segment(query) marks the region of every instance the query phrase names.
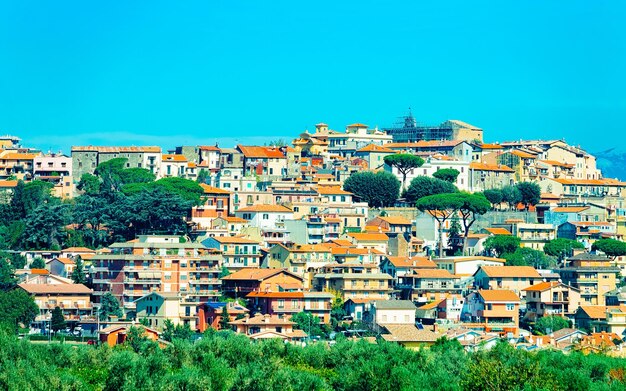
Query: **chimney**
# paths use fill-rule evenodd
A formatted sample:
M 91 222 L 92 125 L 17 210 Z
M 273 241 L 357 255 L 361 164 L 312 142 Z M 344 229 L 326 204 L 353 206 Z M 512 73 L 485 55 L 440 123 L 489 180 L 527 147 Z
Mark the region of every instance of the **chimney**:
M 264 323 L 269 323 L 270 319 L 270 315 L 269 314 L 265 314 L 264 317 Z

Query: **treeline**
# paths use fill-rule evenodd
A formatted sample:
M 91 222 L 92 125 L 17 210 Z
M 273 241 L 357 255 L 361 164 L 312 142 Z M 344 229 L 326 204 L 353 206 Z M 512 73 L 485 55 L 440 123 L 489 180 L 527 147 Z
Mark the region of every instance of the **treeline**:
M 378 344 L 342 340 L 330 347 L 321 343 L 302 348 L 275 339 L 254 343 L 246 337 L 228 332 L 208 333 L 194 344 L 178 339 L 162 350 L 156 343 L 139 339 L 131 331 L 128 344 L 114 348 L 102 347 L 35 344 L 0 334 L 0 389 L 15 390 L 289 390 L 559 390 L 625 390 L 626 360 L 601 355 L 565 354 L 548 350 L 532 353 L 515 349 L 503 341 L 490 350 L 471 354 L 465 353 L 457 341 L 440 340 L 431 349 L 414 351 L 382 341 Z
M 135 239 L 136 235 L 153 233 L 186 234 L 188 227 L 184 218 L 189 215 L 191 208 L 202 203 L 203 190 L 199 184 L 193 181 L 175 177 L 157 179 L 150 171 L 140 168 L 126 168 L 127 158 L 116 158 L 100 164 L 95 171 L 95 175 L 84 174 L 76 187 L 83 193 L 79 196 L 69 200 L 62 200 L 52 195 L 52 184 L 42 181 L 18 182 L 10 202 L 0 205 L 0 249 L 23 250 L 58 249 L 75 246 L 95 248 L 106 246 L 116 241 Z

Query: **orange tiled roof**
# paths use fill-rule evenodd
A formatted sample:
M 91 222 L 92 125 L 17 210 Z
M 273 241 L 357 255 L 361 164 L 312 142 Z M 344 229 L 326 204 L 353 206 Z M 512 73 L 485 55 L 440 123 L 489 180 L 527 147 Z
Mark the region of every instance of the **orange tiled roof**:
M 2 159 L 11 160 L 33 160 L 34 158 L 39 156 L 38 154 L 28 153 L 22 153 L 13 152 L 9 153 L 6 153 L 8 154 L 2 156 Z
M 346 126 L 349 127 L 363 127 L 367 128 L 368 126 L 368 125 L 360 123 L 354 123 Z
M 532 154 L 519 150 L 514 150 L 510 151 L 510 153 L 516 156 L 523 158 L 532 159 L 536 158 L 536 155 Z
M 339 186 L 335 186 L 327 185 L 329 186 L 319 185 L 316 189 L 319 194 L 322 195 L 351 195 L 353 194 L 349 192 L 344 190 Z
M 89 294 L 93 291 L 82 284 L 37 284 L 23 283 L 18 286 L 32 294 Z
M 414 276 L 420 278 L 446 278 L 451 279 L 457 277 L 448 271 L 449 270 L 436 268 L 437 269 L 416 269 L 412 272 Z
M 386 234 L 380 233 L 350 233 L 347 235 L 359 241 L 385 241 L 385 242 L 389 240 L 389 238 Z
M 518 302 L 521 300 L 516 293 L 510 290 L 479 290 L 478 292 L 485 302 Z
M 226 190 L 215 187 L 202 183 L 199 185 L 202 187 L 204 194 L 230 194 L 230 192 Z
M 481 147 L 483 149 L 503 149 L 503 147 L 499 144 L 482 144 Z
M 513 234 L 505 228 L 493 227 L 488 227 L 490 228 L 485 228 L 485 230 L 494 235 L 505 235 L 509 236 Z
M 248 146 L 238 145 L 239 150 L 243 153 L 245 157 L 250 158 L 277 158 L 281 159 L 286 157 L 285 156 L 280 149 L 276 147 L 254 146 Z
M 401 216 L 378 216 L 380 219 L 392 225 L 412 225 L 411 221 Z
M 281 205 L 259 204 L 258 205 L 254 205 L 247 207 L 238 209 L 237 212 L 272 212 L 279 213 L 279 212 L 286 213 L 290 213 L 294 211 L 286 206 Z
M 538 284 L 532 285 L 526 288 L 522 289 L 524 291 L 531 291 L 542 292 L 548 290 L 561 284 L 562 283 L 555 281 L 551 281 L 553 282 L 542 282 Z
M 226 237 L 214 237 L 213 239 L 222 244 L 259 244 L 259 242 L 254 240 L 242 237 L 234 237 L 228 236 Z
M 63 251 L 61 252 L 82 252 L 95 253 L 95 250 L 90 249 L 85 247 L 69 247 L 61 250 Z
M 570 179 L 552 178 L 548 178 L 558 183 L 565 185 L 595 186 L 626 186 L 626 183 L 611 179 Z
M 583 206 L 579 207 L 557 207 L 552 210 L 553 212 L 560 213 L 579 213 L 583 211 L 587 210 L 590 208 L 587 206 Z
M 17 180 L 0 180 L 0 188 L 13 188 L 17 186 L 18 182 Z
M 505 165 L 495 164 L 491 164 L 480 162 L 471 162 L 470 165 L 470 169 L 476 170 L 479 171 L 488 171 L 509 172 L 514 173 L 515 171 L 509 167 Z
M 591 306 L 581 305 L 580 308 L 583 311 L 591 318 L 594 319 L 606 319 L 607 306 Z
M 187 162 L 187 158 L 183 155 L 175 154 L 163 154 L 162 157 L 162 161 L 183 162 Z
M 506 278 L 525 277 L 540 278 L 541 276 L 536 269 L 531 266 L 481 266 L 481 270 L 489 277 L 501 277 Z
M 413 258 L 398 256 L 388 256 L 387 258 L 395 267 L 424 268 L 430 268 L 434 269 L 438 266 L 433 261 L 426 257 L 413 257 Z
M 396 152 L 386 147 L 375 144 L 370 144 L 366 146 L 357 150 L 356 152 L 373 152 L 386 153 L 390 153 L 392 154 Z
M 41 269 L 35 268 L 30 270 L 30 274 L 43 275 L 47 275 L 51 273 L 47 270 L 45 269 Z
M 205 151 L 212 151 L 221 152 L 221 150 L 216 146 L 199 146 L 199 149 Z
M 303 279 L 291 273 L 284 269 L 269 269 L 249 268 L 245 268 L 222 278 L 224 280 L 262 280 L 273 276 L 282 273 L 286 273 L 291 275 L 299 279 Z

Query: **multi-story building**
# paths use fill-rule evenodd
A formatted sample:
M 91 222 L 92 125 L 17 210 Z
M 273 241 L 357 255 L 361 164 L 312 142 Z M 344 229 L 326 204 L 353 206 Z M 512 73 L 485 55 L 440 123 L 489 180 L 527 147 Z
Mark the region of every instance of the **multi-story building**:
M 315 137 L 319 133 L 327 135 L 329 144 L 328 147 L 328 152 L 333 155 L 344 157 L 350 157 L 358 150 L 371 144 L 382 146 L 392 141 L 392 136 L 378 129 L 368 129 L 367 125 L 359 123 L 346 125 L 345 133 L 328 130 L 327 126 L 316 127 Z
M 37 283 L 37 279 L 32 279 L 28 282 L 17 285 L 32 296 L 40 312 L 35 319 L 36 322 L 42 322 L 49 321 L 51 316 L 51 311 L 58 307 L 61 309 L 66 320 L 70 322 L 77 322 L 91 315 L 92 311 L 91 296 L 92 290 L 82 284 L 62 283 L 60 279 L 53 280 L 45 278 L 46 283 Z
M 562 316 L 573 317 L 581 302 L 580 290 L 557 281 L 551 281 L 549 282 L 542 282 L 524 289 L 526 293 L 526 318 L 533 321 L 543 316 L 558 315 Z
M 18 180 L 30 181 L 33 178 L 34 160 L 41 153 L 32 153 L 25 150 L 4 150 L 0 152 L 0 179 L 6 179 L 10 177 L 13 177 Z
M 252 292 L 290 292 L 303 290 L 303 278 L 283 269 L 270 269 L 250 268 L 239 270 L 227 276 L 223 277 L 222 294 L 232 297 L 243 297 Z
M 511 290 L 518 296 L 525 293 L 523 289 L 533 285 L 542 281 L 542 278 L 535 268 L 528 266 L 481 266 L 474 275 L 475 286 L 479 289 L 498 289 Z
M 272 268 L 282 268 L 304 278 L 304 288 L 311 288 L 311 282 L 314 271 L 323 266 L 332 262 L 334 260 L 330 247 L 325 245 L 295 245 L 288 247 L 282 244 L 277 244 L 270 248 L 267 258 L 267 267 Z
M 518 223 L 514 225 L 514 231 L 516 236 L 520 238 L 520 247 L 527 247 L 538 250 L 543 250 L 544 245 L 551 240 L 556 239 L 556 228 L 551 224 Z
M 584 253 L 567 259 L 565 262 L 566 266 L 556 270 L 564 283 L 580 290 L 581 300 L 581 305 L 605 305 L 604 294 L 615 289 L 617 283 L 620 270 L 611 259 L 606 257 Z
M 192 330 L 196 329 L 197 310 L 198 302 L 187 302 L 180 292 L 152 292 L 139 298 L 135 301 L 136 307 L 136 320 L 146 320 L 149 327 L 153 327 L 158 330 L 162 330 L 166 320 L 170 320 L 174 325 L 189 325 Z
M 515 172 L 516 171 L 505 165 L 499 164 L 490 164 L 482 162 L 471 162 L 469 166 L 468 180 L 469 184 L 469 191 L 474 192 L 479 192 L 491 189 L 499 189 L 515 183 Z
M 232 272 L 243 268 L 256 268 L 260 267 L 260 259 L 261 255 L 259 251 L 260 243 L 257 241 L 243 237 L 232 237 L 213 237 L 205 239 L 202 243 L 207 247 L 220 251 L 222 256 L 222 265 Z
M 330 317 L 334 295 L 327 292 L 318 292 L 297 291 L 293 292 L 253 292 L 248 294 L 246 298 L 252 301 L 251 310 L 255 310 L 264 314 L 277 315 L 289 318 L 295 314 L 301 312 L 307 312 L 319 318 L 321 323 L 330 324 Z
M 348 299 L 389 299 L 390 294 L 392 289 L 391 284 L 392 277 L 387 274 L 378 272 L 376 265 L 373 267 L 358 263 L 348 263 L 344 264 L 333 264 L 327 265 L 320 269 L 320 273 L 315 275 L 313 281 L 313 285 L 316 291 L 325 291 L 334 290 L 340 292 L 344 301 Z
M 458 189 L 467 191 L 470 190 L 470 179 L 469 175 L 470 169 L 470 161 L 459 159 L 439 154 L 435 154 L 426 157 L 423 165 L 417 168 L 410 169 L 407 175 L 403 186 L 408 187 L 413 179 L 418 176 L 425 176 L 432 177 L 434 173 L 442 169 L 456 169 L 459 173 L 454 184 Z M 385 170 L 393 174 L 402 182 L 403 176 L 397 169 L 396 167 L 385 166 Z
M 158 236 L 141 236 L 136 240 L 123 243 L 115 243 L 110 246 L 111 253 L 96 254 L 92 259 L 94 277 L 93 278 L 95 301 L 100 303 L 100 296 L 106 292 L 110 292 L 117 298 L 127 311 L 135 311 L 135 300 L 152 292 L 164 293 L 177 292 L 188 301 L 198 302 L 203 301 L 214 301 L 219 294 L 221 283 L 220 278 L 222 257 L 219 251 L 212 250 L 199 243 L 182 242 L 178 236 Z
M 54 195 L 60 198 L 70 198 L 73 194 L 72 167 L 72 161 L 71 157 L 61 154 L 48 154 L 37 156 L 33 160 L 33 179 L 46 181 L 54 184 Z
M 504 335 L 510 332 L 517 337 L 519 330 L 519 309 L 520 299 L 516 293 L 510 290 L 479 290 L 478 292 L 472 293 L 468 296 L 463 310 L 462 319 L 469 320 L 472 324 L 467 326 L 473 328 L 481 328 L 488 332 L 497 332 Z
M 462 294 L 463 289 L 458 283 L 458 277 L 451 274 L 448 270 L 434 268 L 436 269 L 416 269 L 411 273 L 398 277 L 397 289 L 401 290 L 402 298 L 416 302 L 423 303 L 439 299 L 443 299 L 450 294 Z
M 199 184 L 203 189 L 203 195 L 204 205 L 193 207 L 191 213 L 191 221 L 197 224 L 197 229 L 209 228 L 214 219 L 218 217 L 226 217 L 229 215 L 229 211 L 231 192 L 218 188 L 204 184 Z

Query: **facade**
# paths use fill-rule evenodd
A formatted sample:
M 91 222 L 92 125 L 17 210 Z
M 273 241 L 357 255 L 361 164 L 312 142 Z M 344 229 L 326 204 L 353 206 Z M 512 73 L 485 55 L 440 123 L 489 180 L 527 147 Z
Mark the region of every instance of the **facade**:
M 448 270 L 438 269 L 414 269 L 412 273 L 399 277 L 396 288 L 400 290 L 403 298 L 420 303 L 424 303 L 435 300 L 444 298 L 449 294 L 461 294 L 463 290 L 458 283 L 458 277 L 451 274 Z
M 273 292 L 296 291 L 302 291 L 303 287 L 303 279 L 298 276 L 283 269 L 265 269 L 251 268 L 237 271 L 222 278 L 222 293 L 230 297 L 243 297 L 252 292 Z
M 264 314 L 276 315 L 288 318 L 299 312 L 306 312 L 318 317 L 321 323 L 329 324 L 334 294 L 326 292 L 304 292 L 300 291 L 292 292 L 261 292 L 251 292 L 245 297 L 252 302 L 251 308 Z
M 603 256 L 599 256 L 583 253 L 567 259 L 566 266 L 556 270 L 564 283 L 580 290 L 581 298 L 581 305 L 587 305 L 592 306 L 605 305 L 604 294 L 615 289 L 620 271 L 609 258 Z
M 308 336 L 303 330 L 294 330 L 295 322 L 291 322 L 287 318 L 283 317 L 258 314 L 252 317 L 246 314 L 244 318 L 230 322 L 237 333 L 243 334 L 253 339 L 279 338 L 288 341 L 300 341 Z
M 313 286 L 316 291 L 320 292 L 333 290 L 340 292 L 344 301 L 348 299 L 379 299 L 384 300 L 389 299 L 392 290 L 391 285 L 392 277 L 387 274 L 378 272 L 376 265 L 371 265 L 375 267 L 364 267 L 365 265 L 357 263 L 338 264 L 328 265 L 321 269 L 321 272 L 315 275 L 313 279 Z
M 256 268 L 260 266 L 260 259 L 261 255 L 259 250 L 260 242 L 242 237 L 229 237 L 212 237 L 205 239 L 202 243 L 208 248 L 221 252 L 222 260 L 222 266 L 226 268 L 230 271 L 235 271 L 244 268 Z
M 479 270 L 474 275 L 475 284 L 478 289 L 508 290 L 512 291 L 517 295 L 525 295 L 524 289 L 542 281 L 542 276 L 532 266 L 481 266 Z
M 469 327 L 480 327 L 487 332 L 496 332 L 505 335 L 510 332 L 517 337 L 519 330 L 519 308 L 520 300 L 518 296 L 515 292 L 508 290 L 479 290 L 469 295 L 466 301 L 466 307 L 464 307 L 463 319 L 470 321 Z
M 153 292 L 141 297 L 135 301 L 136 311 L 136 320 L 147 320 L 149 327 L 161 330 L 164 328 L 165 320 L 169 320 L 175 325 L 188 325 L 192 330 L 196 330 L 196 312 L 197 302 L 186 302 L 180 292 L 172 292 L 164 293 Z
M 580 290 L 557 281 L 550 282 L 541 282 L 522 290 L 526 292 L 526 310 L 527 308 L 526 318 L 534 321 L 541 317 L 546 316 L 558 315 L 566 317 L 573 317 L 581 302 Z
M 42 321 L 50 318 L 52 309 L 60 307 L 67 322 L 77 322 L 92 315 L 92 307 L 91 298 L 92 290 L 82 284 L 64 283 L 37 283 L 28 282 L 17 285 L 32 296 L 39 309 L 40 313 L 36 316 L 35 321 Z

